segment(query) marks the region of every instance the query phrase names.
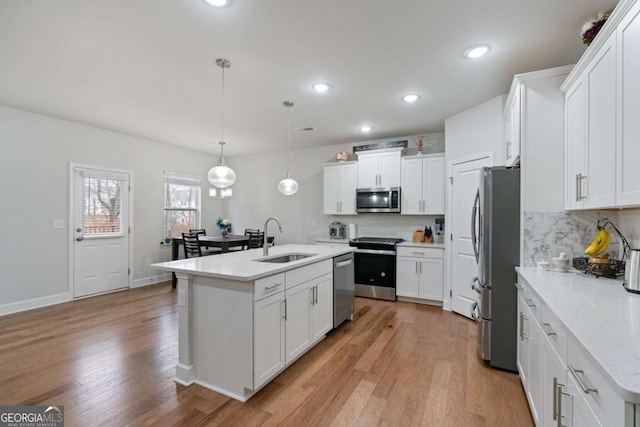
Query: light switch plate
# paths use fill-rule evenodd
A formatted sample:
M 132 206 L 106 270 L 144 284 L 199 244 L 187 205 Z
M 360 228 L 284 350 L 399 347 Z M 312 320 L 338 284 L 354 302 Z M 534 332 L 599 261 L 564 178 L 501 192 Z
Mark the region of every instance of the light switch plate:
M 62 219 L 54 219 L 53 222 L 53 228 L 56 229 L 64 229 L 65 225 L 65 221 Z
M 178 290 L 178 305 L 182 307 L 185 307 L 186 305 L 186 294 L 184 290 Z

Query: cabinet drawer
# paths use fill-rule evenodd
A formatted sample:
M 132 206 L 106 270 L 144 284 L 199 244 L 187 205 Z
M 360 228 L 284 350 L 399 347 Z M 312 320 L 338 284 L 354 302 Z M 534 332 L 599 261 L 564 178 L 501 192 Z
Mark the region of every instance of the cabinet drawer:
M 542 305 L 540 312 L 540 321 L 543 332 L 549 339 L 549 341 L 561 359 L 563 364 L 567 364 L 567 333 L 564 326 L 557 317 L 546 305 Z
M 254 301 L 257 301 L 263 298 L 284 290 L 285 280 L 285 273 L 280 273 L 274 275 L 259 279 L 254 282 Z
M 573 337 L 568 337 L 568 361 L 567 366 L 570 374 L 575 380 L 589 405 L 604 424 L 608 426 L 620 426 L 624 425 L 625 404 L 623 399 L 615 393 L 612 387 L 607 381 L 596 365 L 587 355 L 578 344 Z
M 519 280 L 517 284 L 515 285 L 518 289 L 520 295 L 525 303 L 529 308 L 535 320 L 538 321 L 540 320 L 540 307 L 541 303 L 540 299 L 535 292 L 533 292 L 528 284 L 523 280 Z
M 412 247 L 396 247 L 397 256 L 411 257 L 426 258 L 433 258 L 442 259 L 445 250 L 436 248 Z
M 308 281 L 333 271 L 333 260 L 331 259 L 326 260 L 285 272 L 287 289 Z

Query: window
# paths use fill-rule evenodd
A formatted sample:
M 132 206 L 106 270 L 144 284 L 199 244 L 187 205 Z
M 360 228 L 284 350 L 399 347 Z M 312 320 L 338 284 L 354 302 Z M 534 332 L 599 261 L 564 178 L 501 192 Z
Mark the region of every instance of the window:
M 164 211 L 165 233 L 165 237 L 182 237 L 182 233 L 194 229 L 200 228 L 200 210 L 201 190 L 200 185 L 201 181 L 199 177 L 184 175 L 171 172 L 165 172 L 165 207 Z
M 83 210 L 82 219 L 84 234 L 119 234 L 122 232 L 121 217 L 121 193 L 123 181 L 115 179 L 111 179 L 95 176 L 83 176 L 82 180 L 82 190 Z M 125 187 L 124 191 L 128 191 Z

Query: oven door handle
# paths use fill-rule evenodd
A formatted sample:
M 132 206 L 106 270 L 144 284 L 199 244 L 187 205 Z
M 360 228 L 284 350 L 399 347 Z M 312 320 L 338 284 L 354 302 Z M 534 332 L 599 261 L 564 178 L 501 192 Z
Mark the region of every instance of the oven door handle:
M 390 255 L 395 256 L 396 252 L 395 251 L 385 250 L 379 250 L 361 249 L 357 249 L 353 252 L 358 253 L 369 254 Z

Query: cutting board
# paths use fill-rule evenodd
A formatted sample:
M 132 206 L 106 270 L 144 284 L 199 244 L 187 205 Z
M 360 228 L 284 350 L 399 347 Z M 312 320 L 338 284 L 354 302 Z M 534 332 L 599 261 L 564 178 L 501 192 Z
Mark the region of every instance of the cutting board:
M 422 230 L 418 230 L 413 232 L 413 242 L 419 243 L 424 241 L 424 231 Z

